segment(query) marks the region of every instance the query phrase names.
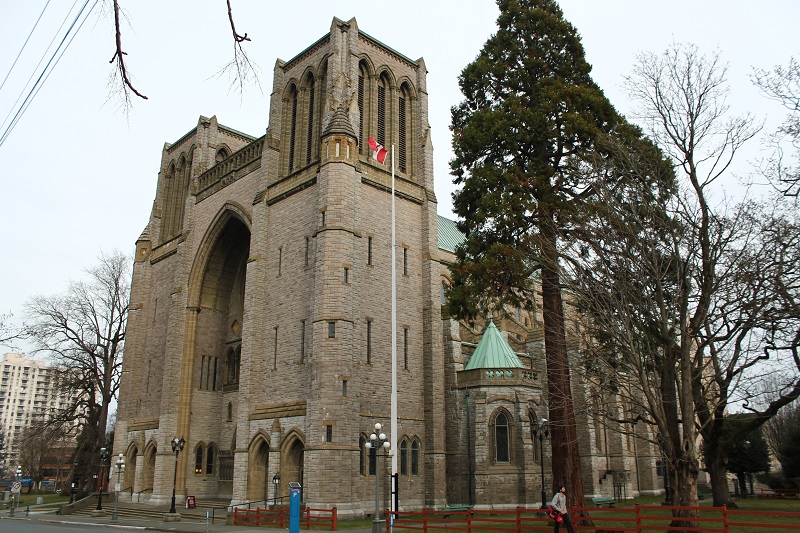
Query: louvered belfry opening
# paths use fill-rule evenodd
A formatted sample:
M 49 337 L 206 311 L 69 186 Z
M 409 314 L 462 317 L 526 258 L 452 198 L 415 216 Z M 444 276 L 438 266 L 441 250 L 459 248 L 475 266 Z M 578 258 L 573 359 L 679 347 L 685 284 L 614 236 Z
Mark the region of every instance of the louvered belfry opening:
M 297 98 L 297 92 L 296 88 L 293 88 L 292 97 L 291 120 L 289 146 L 289 154 L 288 169 L 289 173 L 293 172 L 294 168 L 295 147 L 297 123 L 297 107 L 298 103 Z
M 310 164 L 313 150 L 314 107 L 315 105 L 315 81 L 313 75 L 309 75 L 308 82 L 308 89 L 309 100 L 308 115 L 307 138 L 306 149 L 306 164 Z
M 378 87 L 378 97 L 377 137 L 377 142 L 386 147 L 386 98 L 384 82 L 382 79 L 381 83 Z
M 399 171 L 405 173 L 407 172 L 407 163 L 406 122 L 406 98 L 402 95 L 399 99 L 398 142 L 398 163 Z
M 357 93 L 359 116 L 358 132 L 359 154 L 364 154 L 364 147 L 366 144 L 364 137 L 364 95 L 365 87 L 363 74 L 360 73 L 358 79 L 358 93 Z

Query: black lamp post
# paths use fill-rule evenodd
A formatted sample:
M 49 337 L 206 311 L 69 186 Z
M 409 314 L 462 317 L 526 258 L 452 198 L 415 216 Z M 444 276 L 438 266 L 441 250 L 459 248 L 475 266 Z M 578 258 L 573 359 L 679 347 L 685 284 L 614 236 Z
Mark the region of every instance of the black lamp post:
M 281 478 L 279 471 L 278 473 L 277 473 L 273 476 L 272 481 L 274 487 L 273 498 L 273 505 L 275 506 L 277 505 L 278 491 L 279 486 Z
M 381 533 L 383 529 L 381 526 L 380 513 L 380 492 L 379 475 L 380 469 L 378 463 L 378 452 L 380 448 L 389 449 L 391 445 L 386 434 L 381 432 L 382 426 L 379 422 L 374 425 L 374 432 L 369 436 L 369 441 L 364 444 L 367 449 L 375 448 L 375 508 L 375 514 L 372 525 L 372 533 Z
M 665 496 L 665 500 L 662 504 L 669 506 L 673 504 L 671 489 L 670 484 L 670 472 L 669 463 L 665 456 L 664 458 L 664 464 Z
M 114 509 L 112 513 L 111 521 L 114 522 L 118 521 L 118 511 L 119 495 L 121 479 L 121 472 L 125 465 L 124 457 L 122 453 L 120 453 L 117 460 L 116 465 L 118 473 L 115 489 L 116 496 Z
M 100 449 L 100 461 L 98 479 L 99 484 L 98 501 L 96 509 L 98 511 L 102 510 L 102 503 L 103 481 L 103 475 L 104 465 L 106 461 L 109 457 L 109 452 L 107 448 L 104 447 Z
M 176 513 L 175 501 L 176 499 L 176 484 L 177 476 L 178 458 L 179 454 L 183 449 L 185 445 L 185 440 L 182 436 L 179 440 L 177 436 L 176 436 L 172 439 L 171 444 L 172 450 L 175 454 L 175 461 L 173 481 L 173 485 L 171 503 L 171 507 L 169 513 L 174 514 Z
M 547 438 L 549 438 L 549 423 L 547 419 L 543 418 L 538 422 L 534 421 L 531 422 L 531 435 L 535 445 L 535 440 L 539 439 L 540 449 L 541 479 L 542 486 L 541 495 L 542 500 L 541 507 L 543 509 L 547 508 L 547 495 L 545 485 L 544 458 L 543 449 L 543 441 Z
M 69 503 L 71 504 L 74 503 L 75 499 L 77 480 L 76 474 L 77 474 L 78 463 L 76 460 L 73 464 L 72 478 L 71 491 L 70 499 Z

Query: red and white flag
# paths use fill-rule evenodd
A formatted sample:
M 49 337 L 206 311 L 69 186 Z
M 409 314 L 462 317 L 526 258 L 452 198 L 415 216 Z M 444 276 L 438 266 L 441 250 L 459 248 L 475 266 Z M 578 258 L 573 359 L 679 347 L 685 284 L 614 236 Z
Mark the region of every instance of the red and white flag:
M 368 137 L 368 143 L 370 148 L 373 152 L 373 158 L 377 161 L 382 164 L 384 163 L 388 152 L 381 144 L 377 143 L 373 137 Z

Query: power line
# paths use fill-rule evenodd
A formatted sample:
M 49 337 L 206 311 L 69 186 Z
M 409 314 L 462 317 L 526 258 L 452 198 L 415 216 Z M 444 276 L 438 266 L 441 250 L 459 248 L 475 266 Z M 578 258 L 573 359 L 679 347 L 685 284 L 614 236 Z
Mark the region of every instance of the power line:
M 4 128 L 14 110 L 28 88 L 32 80 L 36 74 L 40 66 L 49 52 L 65 24 L 66 24 L 70 15 L 75 8 L 79 0 L 75 0 L 70 9 L 65 16 L 59 27 L 54 34 L 50 42 L 40 58 L 36 66 L 32 71 L 28 79 L 20 92 L 20 93 L 4 119 L 0 129 Z
M 86 0 L 70 26 L 39 77 L 31 89 L 9 125 L 0 138 L 0 148 L 2 146 L 33 100 L 68 48 L 94 8 L 99 0 L 96 0 L 73 34 L 72 31 L 88 4 L 90 0 Z M 70 37 L 69 41 L 63 46 L 68 37 Z M 60 50 L 60 55 L 56 57 Z M 64 46 L 63 50 L 60 49 Z M 52 62 L 56 59 L 55 63 Z M 53 64 L 52 68 L 49 67 Z
M 19 52 L 11 66 L 2 83 L 0 83 L 0 89 L 1 91 L 11 73 L 18 60 L 25 48 L 29 40 L 36 28 L 51 0 L 47 0 L 47 1 L 29 34 L 22 46 Z

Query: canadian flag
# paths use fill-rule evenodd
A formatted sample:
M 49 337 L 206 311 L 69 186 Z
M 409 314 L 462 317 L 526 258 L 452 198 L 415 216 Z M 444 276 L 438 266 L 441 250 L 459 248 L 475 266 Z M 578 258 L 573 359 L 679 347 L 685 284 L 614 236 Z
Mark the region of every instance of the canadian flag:
M 368 137 L 368 143 L 370 148 L 373 152 L 373 158 L 377 161 L 382 164 L 384 163 L 388 152 L 381 144 L 377 143 L 373 137 Z

